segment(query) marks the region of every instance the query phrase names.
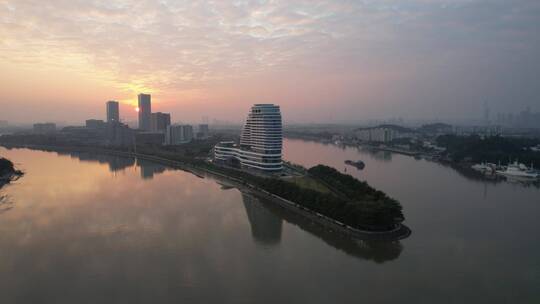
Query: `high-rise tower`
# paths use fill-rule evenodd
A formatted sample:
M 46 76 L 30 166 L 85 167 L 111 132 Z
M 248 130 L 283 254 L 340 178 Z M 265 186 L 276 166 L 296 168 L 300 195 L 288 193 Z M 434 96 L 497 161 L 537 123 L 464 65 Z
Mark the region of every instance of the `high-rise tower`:
M 168 126 L 171 125 L 171 117 L 169 113 L 165 113 L 157 112 L 151 114 L 151 131 L 154 132 L 165 132 Z
M 239 147 L 230 142 L 224 142 L 215 146 L 214 151 L 214 156 L 217 161 L 229 161 L 234 160 L 240 163 L 242 168 L 256 169 L 266 171 L 278 171 L 282 170 L 282 143 L 283 139 L 282 130 L 282 119 L 279 106 L 271 104 L 255 104 L 250 110 L 241 134 Z
M 119 103 L 116 101 L 108 101 L 106 104 L 107 122 L 119 122 Z
M 151 95 L 147 94 L 139 94 L 138 97 L 138 103 L 139 111 L 138 115 L 139 129 L 149 131 L 151 128 Z

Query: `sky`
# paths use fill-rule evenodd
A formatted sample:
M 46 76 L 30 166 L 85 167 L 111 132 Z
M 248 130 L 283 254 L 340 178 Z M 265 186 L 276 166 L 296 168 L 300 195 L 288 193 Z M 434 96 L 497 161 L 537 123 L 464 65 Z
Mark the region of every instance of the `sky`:
M 540 0 L 370 0 L 336 1 L 300 0 L 275 1 L 59 0 L 0 0 L 0 119 L 18 123 L 49 121 L 77 124 L 89 118 L 104 118 L 106 100 L 121 101 L 121 118 L 126 121 L 137 119 L 134 109 L 138 93 L 152 93 L 153 111 L 170 112 L 175 122 L 200 122 L 202 117 L 240 123 L 253 103 L 279 103 L 285 122 L 337 122 L 401 117 L 405 119 L 479 119 L 483 117 L 483 105 L 487 102 L 492 112 L 518 112 L 528 106 L 540 112 Z

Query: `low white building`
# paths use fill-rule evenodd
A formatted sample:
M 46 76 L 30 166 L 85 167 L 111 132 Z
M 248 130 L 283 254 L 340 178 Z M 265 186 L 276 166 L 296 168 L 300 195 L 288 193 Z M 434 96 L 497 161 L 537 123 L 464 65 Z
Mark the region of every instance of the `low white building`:
M 396 136 L 396 132 L 389 128 L 372 128 L 368 129 L 363 129 L 356 131 L 356 136 L 359 140 L 369 142 L 391 142 Z

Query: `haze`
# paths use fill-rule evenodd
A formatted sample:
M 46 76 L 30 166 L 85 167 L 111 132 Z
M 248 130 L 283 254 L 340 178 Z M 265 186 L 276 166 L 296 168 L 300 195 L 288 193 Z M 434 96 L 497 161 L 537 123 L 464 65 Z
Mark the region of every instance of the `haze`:
M 0 0 L 0 118 L 14 122 L 53 121 L 79 124 L 87 118 L 104 118 L 104 102 L 114 98 L 122 103 L 122 120 L 135 120 L 133 108 L 138 93 L 152 93 L 153 110 L 171 112 L 175 121 L 198 121 L 203 117 L 240 122 L 251 104 L 268 102 L 281 104 L 286 122 L 329 122 L 394 117 L 417 119 L 445 118 L 451 119 L 480 117 L 484 102 L 488 102 L 492 111 L 518 111 L 527 106 L 540 111 L 540 59 L 540 0 L 453 0 L 369 1 L 212 1 L 208 2 L 172 1 Z

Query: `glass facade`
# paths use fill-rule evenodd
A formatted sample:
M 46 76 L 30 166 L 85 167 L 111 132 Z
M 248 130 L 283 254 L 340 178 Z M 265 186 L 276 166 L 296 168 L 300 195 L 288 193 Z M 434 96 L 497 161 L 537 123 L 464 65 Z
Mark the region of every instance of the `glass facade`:
M 271 104 L 255 104 L 251 109 L 247 118 L 240 137 L 240 145 L 236 146 L 233 142 L 223 142 L 215 146 L 214 153 L 215 160 L 220 161 L 228 161 L 233 158 L 239 161 L 242 168 L 249 168 L 267 171 L 278 171 L 282 170 L 282 143 L 283 139 L 282 130 L 282 120 L 279 106 Z

